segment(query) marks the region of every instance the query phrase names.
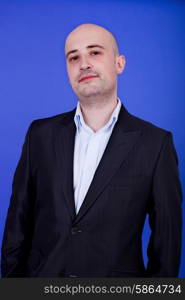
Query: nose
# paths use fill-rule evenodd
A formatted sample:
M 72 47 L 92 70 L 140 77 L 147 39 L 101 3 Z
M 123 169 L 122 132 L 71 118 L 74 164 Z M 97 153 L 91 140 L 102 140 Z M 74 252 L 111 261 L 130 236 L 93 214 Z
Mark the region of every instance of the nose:
M 80 70 L 85 70 L 93 68 L 92 67 L 91 63 L 90 63 L 88 58 L 86 57 L 81 57 L 80 68 Z

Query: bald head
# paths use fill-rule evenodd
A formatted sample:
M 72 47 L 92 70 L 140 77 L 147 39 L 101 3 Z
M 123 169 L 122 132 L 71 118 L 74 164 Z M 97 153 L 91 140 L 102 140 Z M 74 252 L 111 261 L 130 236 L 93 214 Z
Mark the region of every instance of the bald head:
M 67 37 L 65 45 L 65 53 L 67 54 L 72 42 L 74 43 L 74 41 L 78 42 L 81 39 L 88 36 L 90 37 L 94 37 L 94 41 L 96 41 L 96 37 L 99 38 L 101 38 L 110 48 L 110 44 L 115 55 L 119 55 L 119 53 L 118 44 L 114 35 L 108 30 L 98 25 L 92 24 L 82 24 L 75 28 Z
M 117 43 L 111 32 L 100 26 L 92 24 L 82 24 L 73 30 L 67 37 L 65 47 L 65 51 L 68 74 L 72 88 L 77 95 L 80 101 L 89 101 L 90 98 L 94 101 L 99 98 L 112 99 L 116 100 L 117 86 L 117 75 L 123 72 L 125 61 L 124 56 L 119 55 Z

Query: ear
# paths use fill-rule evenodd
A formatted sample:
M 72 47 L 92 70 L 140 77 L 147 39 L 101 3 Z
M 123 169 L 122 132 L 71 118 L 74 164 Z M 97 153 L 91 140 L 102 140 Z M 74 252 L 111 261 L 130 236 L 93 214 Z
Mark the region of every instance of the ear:
M 125 67 L 126 62 L 125 57 L 126 56 L 121 55 L 119 56 L 117 56 L 116 61 L 116 68 L 117 74 L 121 74 L 123 71 Z

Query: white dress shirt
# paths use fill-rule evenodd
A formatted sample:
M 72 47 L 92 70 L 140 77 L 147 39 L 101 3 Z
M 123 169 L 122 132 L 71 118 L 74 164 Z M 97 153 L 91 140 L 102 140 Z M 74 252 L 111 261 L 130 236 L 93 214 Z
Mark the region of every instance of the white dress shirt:
M 117 121 L 121 106 L 121 102 L 118 98 L 118 103 L 106 125 L 104 126 L 95 133 L 85 122 L 80 108 L 80 103 L 78 102 L 74 119 L 76 126 L 76 130 L 74 150 L 74 166 L 73 164 L 74 172 L 73 182 L 74 188 L 74 193 L 75 205 L 76 213 L 78 213 L 94 176 L 94 174 L 101 159 L 116 122 Z

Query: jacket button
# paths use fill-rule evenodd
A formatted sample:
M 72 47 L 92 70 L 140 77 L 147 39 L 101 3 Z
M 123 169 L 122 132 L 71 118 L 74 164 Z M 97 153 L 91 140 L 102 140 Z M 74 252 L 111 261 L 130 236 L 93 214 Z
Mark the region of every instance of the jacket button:
M 77 227 L 72 227 L 71 229 L 71 233 L 74 234 L 81 233 L 83 231 Z

